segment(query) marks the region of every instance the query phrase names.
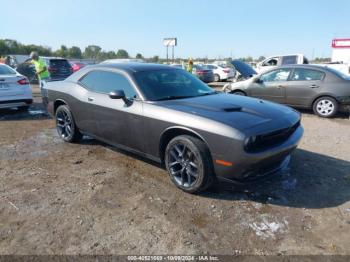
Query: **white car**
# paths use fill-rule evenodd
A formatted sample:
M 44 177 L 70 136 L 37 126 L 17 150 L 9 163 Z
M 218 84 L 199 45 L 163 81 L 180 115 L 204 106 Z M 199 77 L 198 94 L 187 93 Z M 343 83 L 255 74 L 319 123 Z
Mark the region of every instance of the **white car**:
M 28 109 L 30 104 L 33 102 L 32 91 L 31 87 L 27 78 L 20 74 L 10 67 L 4 64 L 0 64 L 0 108 L 11 108 L 16 107 L 19 109 Z
M 213 70 L 214 76 L 214 81 L 217 82 L 222 81 L 226 81 L 230 79 L 233 79 L 235 75 L 235 69 L 229 67 L 224 65 L 211 64 L 207 64 L 203 66 L 207 69 Z

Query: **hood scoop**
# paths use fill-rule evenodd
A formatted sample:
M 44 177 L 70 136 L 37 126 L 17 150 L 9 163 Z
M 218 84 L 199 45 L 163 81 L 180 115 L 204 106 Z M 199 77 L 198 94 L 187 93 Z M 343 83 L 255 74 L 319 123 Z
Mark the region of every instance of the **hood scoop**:
M 242 111 L 242 107 L 238 106 L 230 106 L 232 107 L 228 107 L 222 108 L 223 111 L 228 112 L 233 112 Z

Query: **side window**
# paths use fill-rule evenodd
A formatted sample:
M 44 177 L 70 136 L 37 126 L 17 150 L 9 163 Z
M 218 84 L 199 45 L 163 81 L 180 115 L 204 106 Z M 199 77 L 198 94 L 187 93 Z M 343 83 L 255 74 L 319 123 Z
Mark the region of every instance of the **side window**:
M 263 66 L 277 66 L 278 62 L 278 58 L 276 57 L 272 58 L 271 58 L 265 61 L 262 65 Z
M 320 71 L 307 69 L 297 68 L 295 68 L 293 73 L 291 77 L 291 80 L 294 81 L 312 81 L 323 80 L 324 76 L 324 73 Z
M 84 76 L 80 81 L 85 87 L 91 91 L 95 92 L 108 94 L 112 91 L 119 90 L 124 90 L 126 97 L 130 98 L 134 98 L 137 96 L 135 91 L 126 77 L 118 73 L 111 72 L 105 71 L 91 71 Z
M 279 70 L 274 70 L 270 72 L 264 74 L 259 78 L 264 82 L 268 82 L 283 81 L 287 81 L 288 78 L 290 74 L 290 69 L 277 69 Z
M 297 58 L 299 57 L 295 56 L 283 56 L 282 59 L 282 65 L 297 64 Z

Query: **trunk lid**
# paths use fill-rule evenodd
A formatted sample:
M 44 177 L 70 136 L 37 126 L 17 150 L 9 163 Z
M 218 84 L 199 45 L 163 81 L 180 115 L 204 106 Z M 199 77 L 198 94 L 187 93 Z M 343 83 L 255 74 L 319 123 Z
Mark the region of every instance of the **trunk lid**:
M 24 86 L 22 86 L 17 82 L 25 77 L 15 74 L 11 74 L 9 75 L 0 75 L 0 97 L 6 99 L 3 97 L 8 96 L 12 96 L 21 95 L 25 93 Z

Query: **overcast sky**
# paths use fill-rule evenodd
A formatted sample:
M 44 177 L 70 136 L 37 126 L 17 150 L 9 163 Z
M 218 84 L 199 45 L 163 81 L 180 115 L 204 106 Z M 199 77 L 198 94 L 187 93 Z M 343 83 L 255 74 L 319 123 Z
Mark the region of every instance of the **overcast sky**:
M 162 45 L 162 38 L 174 36 L 178 38 L 178 45 L 175 50 L 175 56 L 184 57 L 208 57 L 213 58 L 233 56 L 235 57 L 269 55 L 292 53 L 305 53 L 309 58 L 331 56 L 331 39 L 336 38 L 350 38 L 349 16 L 350 8 L 350 0 L 292 0 L 288 1 L 267 0 L 263 1 L 255 0 L 246 1 L 224 0 L 115 0 L 74 0 L 45 1 L 37 0 L 0 0 L 1 9 L 0 38 L 15 39 L 25 44 L 37 44 L 49 46 L 56 50 L 62 44 L 69 46 L 76 45 L 83 49 L 90 44 L 96 44 L 107 50 L 125 49 L 133 56 L 139 52 L 146 56 L 158 55 L 165 58 L 165 49 Z

